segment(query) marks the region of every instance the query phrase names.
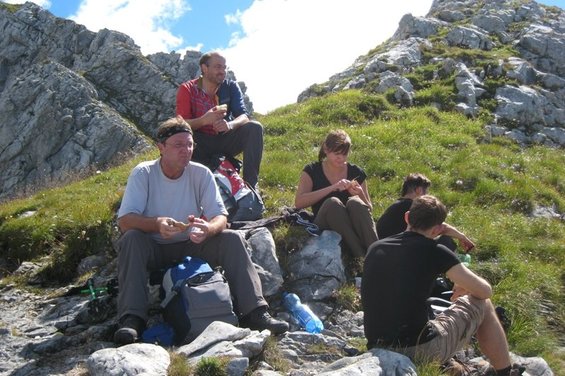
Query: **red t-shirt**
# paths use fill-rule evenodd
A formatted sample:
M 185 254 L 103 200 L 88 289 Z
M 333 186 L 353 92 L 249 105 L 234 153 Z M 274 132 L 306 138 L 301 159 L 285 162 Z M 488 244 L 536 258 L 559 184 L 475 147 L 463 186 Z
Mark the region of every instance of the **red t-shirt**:
M 200 77 L 183 83 L 180 86 L 177 93 L 176 102 L 176 114 L 181 116 L 185 119 L 193 119 L 201 117 L 209 110 L 218 104 L 218 96 L 211 97 L 202 89 L 202 78 Z M 198 131 L 215 136 L 217 133 L 211 123 L 198 128 Z

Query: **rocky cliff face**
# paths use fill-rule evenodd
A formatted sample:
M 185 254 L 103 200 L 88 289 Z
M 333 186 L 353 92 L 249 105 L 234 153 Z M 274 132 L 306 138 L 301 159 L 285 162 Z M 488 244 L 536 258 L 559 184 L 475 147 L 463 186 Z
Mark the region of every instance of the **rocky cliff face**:
M 298 101 L 336 91 L 357 88 L 384 94 L 400 106 L 432 105 L 442 109 L 455 110 L 472 117 L 485 113 L 493 114 L 484 128 L 494 136 L 505 135 L 523 144 L 540 144 L 565 148 L 565 14 L 561 8 L 542 6 L 533 1 L 467 1 L 435 0 L 427 17 L 414 17 L 409 14 L 403 17 L 395 34 L 385 43 L 366 56 L 359 57 L 348 69 L 331 77 L 328 82 L 311 86 L 299 95 Z M 446 95 L 429 96 L 429 88 L 446 91 Z M 449 100 L 449 94 L 454 94 L 455 100 Z
M 200 52 L 189 52 L 182 58 L 176 53 L 143 56 L 131 38 L 118 32 L 106 30 L 95 33 L 71 21 L 59 18 L 31 3 L 18 6 L 0 4 L 0 97 L 0 200 L 23 195 L 50 185 L 68 182 L 73 177 L 82 176 L 149 147 L 152 134 L 158 122 L 174 115 L 176 90 L 179 84 L 198 75 Z

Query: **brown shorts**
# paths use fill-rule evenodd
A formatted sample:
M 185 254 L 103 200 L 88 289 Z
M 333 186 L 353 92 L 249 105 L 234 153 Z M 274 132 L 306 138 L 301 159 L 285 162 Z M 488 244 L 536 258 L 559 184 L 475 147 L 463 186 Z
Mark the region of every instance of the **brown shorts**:
M 428 342 L 411 347 L 395 350 L 406 355 L 415 360 L 429 361 L 434 360 L 444 363 L 467 344 L 478 329 L 483 320 L 487 301 L 478 299 L 468 296 L 463 296 L 458 299 L 448 308 L 429 322 L 437 329 L 437 336 Z

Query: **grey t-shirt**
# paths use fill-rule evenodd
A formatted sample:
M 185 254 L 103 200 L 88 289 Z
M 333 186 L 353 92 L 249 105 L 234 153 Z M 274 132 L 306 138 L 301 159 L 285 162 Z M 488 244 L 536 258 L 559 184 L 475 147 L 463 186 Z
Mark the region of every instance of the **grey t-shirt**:
M 149 217 L 171 217 L 178 221 L 186 222 L 189 215 L 199 216 L 202 207 L 204 217 L 209 220 L 218 215 L 228 215 L 211 171 L 200 163 L 189 162 L 180 178 L 170 179 L 165 176 L 160 168 L 159 159 L 140 163 L 130 173 L 123 198 L 118 213 L 118 218 L 128 214 L 133 213 Z M 157 243 L 171 243 L 188 240 L 187 230 L 169 239 L 163 239 L 159 233 L 150 233 Z

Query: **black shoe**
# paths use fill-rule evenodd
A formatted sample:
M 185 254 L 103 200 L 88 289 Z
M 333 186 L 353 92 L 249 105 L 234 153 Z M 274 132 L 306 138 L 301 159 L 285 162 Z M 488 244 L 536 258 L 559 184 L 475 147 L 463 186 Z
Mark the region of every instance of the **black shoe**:
M 525 372 L 526 368 L 526 367 L 516 363 L 514 363 L 511 368 L 509 375 L 512 376 L 519 376 L 521 375 Z
M 124 345 L 133 343 L 137 341 L 143 332 L 146 325 L 145 321 L 141 318 L 135 315 L 127 314 L 122 317 L 119 321 L 119 328 L 114 334 L 114 342 L 119 345 Z
M 287 322 L 275 319 L 268 313 L 266 306 L 262 306 L 257 308 L 250 313 L 246 315 L 240 319 L 240 325 L 243 327 L 247 327 L 251 329 L 261 331 L 265 329 L 270 330 L 273 335 L 276 335 L 284 333 L 288 331 L 289 327 Z

